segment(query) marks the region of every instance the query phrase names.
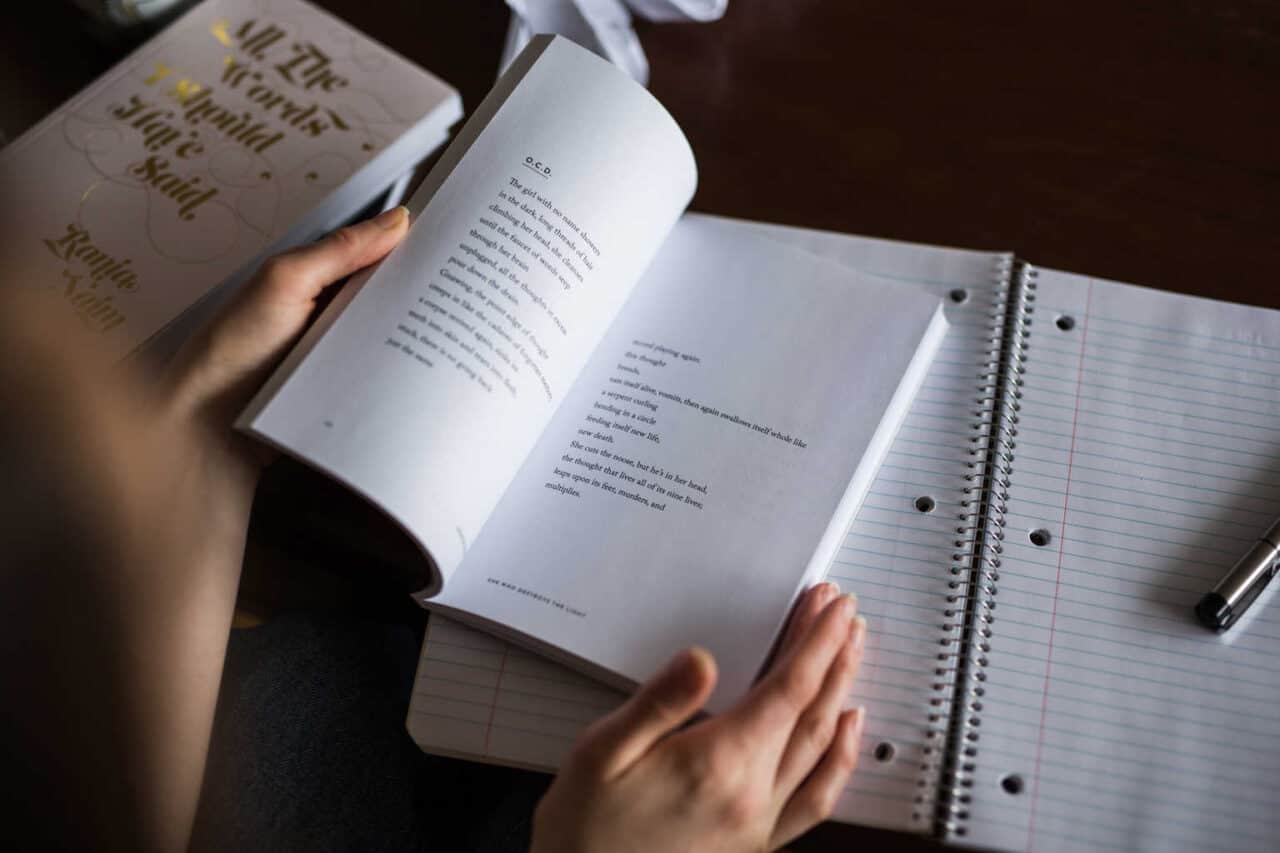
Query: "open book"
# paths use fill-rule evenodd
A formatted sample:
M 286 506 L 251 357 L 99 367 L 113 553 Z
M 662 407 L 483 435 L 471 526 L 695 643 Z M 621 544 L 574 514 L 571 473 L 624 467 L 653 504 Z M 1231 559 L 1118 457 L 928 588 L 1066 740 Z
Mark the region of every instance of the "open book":
M 1273 653 L 1280 631 L 1273 584 L 1229 633 L 1215 636 L 1195 620 L 1192 607 L 1280 512 L 1280 312 L 1172 294 L 1014 263 L 1009 255 L 906 244 L 754 223 L 714 220 L 746 239 L 777 242 L 884 280 L 913 282 L 945 297 L 951 330 L 826 577 L 857 595 L 870 629 L 862 670 L 852 698 L 869 709 L 862 757 L 834 815 L 839 820 L 922 833 L 944 840 L 1006 850 L 1273 850 L 1280 835 L 1280 817 L 1266 793 L 1280 774 L 1280 670 Z M 555 768 L 580 730 L 624 699 L 622 695 L 537 655 L 433 614 L 406 725 L 417 743 L 431 752 L 536 768 Z
M 695 191 L 695 166 L 685 137 L 649 93 L 607 63 L 565 40 L 539 37 L 511 66 L 414 197 L 412 230 L 391 257 L 347 286 L 242 416 L 240 428 L 335 476 L 395 518 L 431 559 L 435 580 L 419 597 L 430 606 L 561 657 L 618 685 L 645 679 L 679 648 L 698 643 L 716 654 L 721 674 L 712 707 L 737 698 L 758 673 L 798 593 L 824 574 L 947 330 L 940 297 L 922 289 L 876 279 L 708 218 L 678 219 Z

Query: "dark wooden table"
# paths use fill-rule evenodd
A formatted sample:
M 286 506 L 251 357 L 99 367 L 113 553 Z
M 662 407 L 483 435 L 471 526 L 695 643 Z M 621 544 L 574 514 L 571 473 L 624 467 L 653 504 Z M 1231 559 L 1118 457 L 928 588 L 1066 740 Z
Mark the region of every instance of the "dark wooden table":
M 714 24 L 639 25 L 652 68 L 651 88 L 684 128 L 699 161 L 700 185 L 692 207 L 701 211 L 901 239 L 988 249 L 1012 249 L 1041 264 L 1162 288 L 1280 308 L 1280 290 L 1273 285 L 1280 255 L 1280 4 L 1263 0 L 1166 0 L 1160 3 L 1083 0 L 1062 4 L 990 0 L 972 4 L 888 0 L 732 0 L 727 17 Z M 320 0 L 340 16 L 455 84 L 469 107 L 476 105 L 493 81 L 508 16 L 500 0 Z M 30 19 L 0 34 L 0 127 L 11 139 L 107 67 L 117 54 L 75 30 L 62 4 L 31 4 Z M 923 850 L 927 841 L 829 824 L 806 838 L 796 849 L 844 848 L 858 844 Z M 270 515 L 254 527 L 261 548 L 322 552 L 291 531 L 273 533 Z M 307 493 L 316 510 L 339 497 L 314 488 Z M 386 564 L 399 563 L 392 547 Z
M 718 23 L 645 25 L 638 27 L 652 67 L 651 88 L 685 130 L 699 162 L 700 180 L 694 210 L 893 238 L 987 249 L 1013 249 L 1040 264 L 1167 289 L 1280 308 L 1280 291 L 1266 285 L 1280 260 L 1280 6 L 1265 0 L 1169 0 L 1160 4 L 1087 0 L 1067 4 L 991 1 L 972 4 L 887 0 L 731 0 L 727 16 Z M 506 24 L 504 5 L 494 0 L 462 4 L 421 0 L 322 0 L 340 15 L 458 85 L 468 106 L 475 105 L 491 85 Z

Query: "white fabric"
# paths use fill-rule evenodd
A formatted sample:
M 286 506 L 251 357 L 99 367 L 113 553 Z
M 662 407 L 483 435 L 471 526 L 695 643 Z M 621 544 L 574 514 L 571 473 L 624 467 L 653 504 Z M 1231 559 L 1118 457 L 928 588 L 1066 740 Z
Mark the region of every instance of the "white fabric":
M 507 0 L 512 16 L 499 70 L 503 70 L 536 33 L 555 33 L 567 37 L 620 67 L 637 82 L 647 86 L 648 61 L 632 26 L 632 13 L 650 21 L 712 21 L 724 15 L 728 0 Z

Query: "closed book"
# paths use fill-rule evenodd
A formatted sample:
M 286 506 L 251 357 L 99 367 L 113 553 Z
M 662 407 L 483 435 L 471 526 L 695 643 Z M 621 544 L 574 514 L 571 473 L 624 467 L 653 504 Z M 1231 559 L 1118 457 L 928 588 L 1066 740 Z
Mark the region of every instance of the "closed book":
M 0 152 L 0 227 L 5 235 L 0 257 L 9 285 L 49 289 L 61 296 L 66 309 L 118 356 L 127 355 L 165 330 L 212 294 L 229 292 L 269 254 L 318 236 L 358 212 L 442 141 L 461 113 L 460 97 L 449 85 L 304 0 L 207 0 L 173 23 Z

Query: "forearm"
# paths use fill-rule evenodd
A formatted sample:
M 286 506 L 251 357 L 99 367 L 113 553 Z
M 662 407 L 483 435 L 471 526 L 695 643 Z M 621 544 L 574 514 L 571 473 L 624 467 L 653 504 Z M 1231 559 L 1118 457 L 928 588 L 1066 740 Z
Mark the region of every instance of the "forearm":
M 9 561 L 0 573 L 0 676 L 12 725 L 0 728 L 0 749 L 30 782 L 0 790 L 0 804 L 17 806 L 20 826 L 49 837 L 49 846 L 172 850 L 185 847 L 197 807 L 252 501 L 264 448 L 244 445 L 231 428 L 232 419 L 303 329 L 325 287 L 382 258 L 405 235 L 408 212 L 400 208 L 274 260 L 245 285 L 221 317 L 190 341 L 165 379 L 143 393 L 128 370 L 118 370 L 66 319 L 65 306 L 39 304 L 48 297 L 0 287 L 0 470 L 11 477 L 0 494 L 0 555 Z
M 0 549 L 5 561 L 0 583 L 0 663 L 9 722 L 0 736 L 6 763 L 27 779 L 4 794 L 20 825 L 46 838 L 50 846 L 174 850 L 185 848 L 198 799 L 246 534 L 253 484 L 244 470 L 215 465 L 186 424 L 162 416 L 127 382 L 98 368 L 93 351 L 68 344 L 76 339 L 47 332 L 58 324 L 35 322 L 30 309 L 8 315 L 24 320 L 0 331 L 0 407 L 6 414 L 0 452 L 6 482 L 0 500 Z
M 134 744 L 131 760 L 145 786 L 138 792 L 143 802 L 154 805 L 152 832 L 161 851 L 185 849 L 198 804 L 245 545 L 251 492 L 219 488 L 220 473 L 203 471 L 197 463 L 176 485 L 163 524 L 178 536 L 173 546 L 162 543 L 146 544 L 139 556 L 139 581 L 120 589 L 115 599 L 124 653 L 132 671 L 118 683 L 137 685 L 118 699 L 133 709 L 125 737 Z

